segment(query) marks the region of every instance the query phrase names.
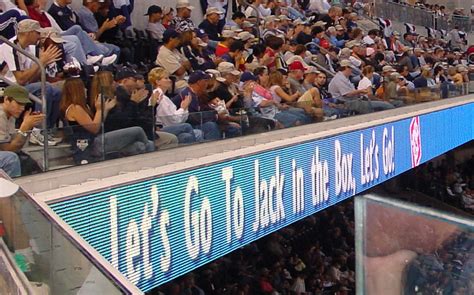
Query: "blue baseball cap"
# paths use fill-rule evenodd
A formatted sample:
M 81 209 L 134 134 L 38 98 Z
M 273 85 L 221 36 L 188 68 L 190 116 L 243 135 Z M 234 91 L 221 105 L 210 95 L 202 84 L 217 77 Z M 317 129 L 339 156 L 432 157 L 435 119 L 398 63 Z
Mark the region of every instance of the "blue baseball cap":
M 253 81 L 257 81 L 257 77 L 253 74 L 250 72 L 245 72 L 241 75 L 240 80 L 242 82 Z
M 191 73 L 188 79 L 188 83 L 191 84 L 192 84 L 199 82 L 201 80 L 208 80 L 211 78 L 210 75 L 209 75 L 204 72 L 200 70 L 196 71 L 193 71 L 195 72 Z

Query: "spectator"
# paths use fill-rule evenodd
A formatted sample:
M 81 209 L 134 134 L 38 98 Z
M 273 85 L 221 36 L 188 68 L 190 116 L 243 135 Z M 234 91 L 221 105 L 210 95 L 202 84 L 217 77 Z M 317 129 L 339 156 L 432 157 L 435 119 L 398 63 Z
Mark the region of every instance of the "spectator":
M 0 58 L 7 64 L 5 78 L 26 87 L 28 91 L 40 97 L 41 85 L 39 81 L 40 68 L 28 58 L 11 47 L 4 43 L 0 47 Z M 25 19 L 19 23 L 18 30 L 18 36 L 10 39 L 11 42 L 16 43 L 22 48 L 26 50 L 33 55 L 37 55 L 41 63 L 45 66 L 47 66 L 57 61 L 61 55 L 61 51 L 56 47 L 48 47 L 45 51 L 40 51 L 36 49 L 42 30 L 38 22 L 30 19 Z M 53 128 L 59 118 L 59 102 L 61 98 L 61 91 L 47 82 L 45 97 L 47 101 L 47 112 L 46 116 L 48 128 Z M 31 143 L 43 145 L 44 137 L 39 130 L 35 130 L 30 138 Z M 53 140 L 53 138 L 49 138 L 49 144 L 54 145 L 58 143 L 58 140 Z M 35 112 L 41 111 L 41 104 L 35 104 Z
M 169 73 L 162 68 L 153 68 L 148 75 L 148 80 L 154 89 L 154 93 L 152 97 L 152 105 L 156 105 L 156 125 L 159 126 L 161 131 L 173 134 L 178 138 L 179 143 L 192 143 L 202 139 L 202 132 L 198 129 L 193 129 L 191 125 L 184 122 L 188 119 L 189 113 L 188 109 L 191 102 L 191 95 L 187 95 L 180 103 L 179 109 L 165 93 L 170 90 L 172 82 L 169 78 Z
M 149 33 L 151 38 L 155 39 L 161 42 L 163 38 L 163 34 L 166 29 L 161 21 L 163 13 L 163 12 L 160 6 L 155 5 L 151 5 L 148 9 L 146 14 L 144 15 L 148 17 L 148 21 L 146 29 L 148 33 Z
M 25 106 L 30 103 L 29 94 L 26 88 L 19 86 L 9 86 L 5 88 L 3 95 L 3 102 L 0 106 L 0 151 L 16 152 L 21 158 L 21 171 L 26 175 L 40 171 L 38 165 L 27 155 L 21 151 L 26 142 L 29 135 L 33 128 L 41 124 L 45 118 L 44 114 L 33 112 L 29 109 L 25 111 Z M 19 170 L 15 168 L 14 157 L 10 155 L 6 155 L 5 161 L 9 160 L 10 165 L 13 165 L 11 173 L 18 177 Z M 19 119 L 23 113 L 23 119 L 18 129 L 15 129 L 16 120 Z
M 172 29 L 167 29 L 163 35 L 163 44 L 160 48 L 157 56 L 156 63 L 168 71 L 172 75 L 176 76 L 176 81 L 179 82 L 181 81 L 181 84 L 177 84 L 177 88 L 183 88 L 184 75 L 185 75 L 187 71 L 191 69 L 191 63 L 184 57 L 179 53 L 177 49 L 180 44 L 180 34 L 176 31 Z
M 48 10 L 48 12 L 54 19 L 59 26 L 63 31 L 76 30 L 76 25 L 80 25 L 80 21 L 78 15 L 68 6 L 73 1 L 69 0 L 58 0 L 53 3 Z M 126 19 L 118 17 L 106 22 L 101 25 L 102 31 L 100 30 L 96 20 L 92 16 L 90 9 L 84 7 L 81 13 L 83 15 L 86 26 L 81 28 L 82 29 L 87 32 L 92 41 L 97 40 L 97 33 L 99 33 L 99 37 L 106 30 L 112 29 L 115 26 L 120 22 L 123 23 Z M 117 46 L 110 44 L 94 43 L 99 54 L 101 54 L 110 58 L 106 60 L 106 64 L 113 63 L 117 58 L 119 51 Z M 89 7 L 97 11 L 98 6 L 91 3 Z M 87 29 L 98 29 L 93 31 L 88 32 Z
M 220 37 L 221 30 L 219 28 L 219 24 L 220 16 L 224 14 L 223 13 L 222 11 L 215 7 L 210 7 L 206 9 L 205 19 L 199 24 L 199 28 L 203 30 L 208 35 L 209 39 L 216 41 L 219 41 Z
M 178 0 L 176 6 L 176 11 L 177 13 L 176 17 L 172 20 L 171 24 L 178 33 L 184 32 L 187 31 L 194 31 L 195 27 L 193 22 L 190 18 L 191 14 L 191 12 L 194 8 L 195 7 L 191 6 L 188 0 Z
M 120 153 L 126 155 L 133 155 L 154 150 L 153 142 L 148 140 L 142 128 L 138 127 L 132 127 L 106 132 L 101 136 L 96 136 L 101 130 L 101 122 L 106 119 L 111 109 L 113 109 L 117 103 L 116 98 L 109 98 L 103 101 L 103 97 L 97 97 L 95 104 L 96 114 L 91 114 L 86 104 L 86 98 L 84 94 L 85 87 L 81 79 L 77 78 L 69 78 L 64 85 L 63 98 L 61 104 L 61 109 L 72 130 L 71 146 L 73 150 L 73 156 L 76 164 L 86 164 L 112 153 Z M 104 150 L 101 149 L 104 145 Z
M 151 95 L 149 89 L 138 89 L 137 86 L 136 72 L 130 69 L 124 68 L 116 73 L 115 78 L 117 85 L 115 93 L 117 100 L 117 104 L 110 111 L 109 116 L 105 119 L 104 128 L 106 132 L 132 127 L 138 126 L 142 128 L 150 141 L 154 141 L 156 148 L 163 149 L 173 147 L 178 144 L 178 140 L 175 135 L 168 133 L 156 130 L 153 114 L 153 107 L 148 100 Z
M 189 105 L 188 110 L 190 114 L 188 118 L 187 122 L 193 126 L 193 128 L 202 130 L 204 139 L 207 140 L 213 140 L 220 139 L 221 135 L 217 123 L 217 116 L 216 112 L 207 107 L 208 102 L 206 95 L 210 76 L 202 71 L 195 71 L 189 76 L 188 83 L 189 85 L 176 96 L 172 100 L 178 109 L 181 103 L 188 95 L 191 96 L 191 102 Z

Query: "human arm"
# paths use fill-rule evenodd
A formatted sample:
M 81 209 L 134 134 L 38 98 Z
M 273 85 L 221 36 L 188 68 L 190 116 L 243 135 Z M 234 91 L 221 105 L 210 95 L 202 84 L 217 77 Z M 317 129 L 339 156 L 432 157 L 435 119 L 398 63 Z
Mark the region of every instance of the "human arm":
M 31 110 L 27 110 L 24 115 L 23 121 L 19 128 L 19 132 L 8 142 L 4 143 L 0 143 L 0 150 L 16 152 L 21 150 L 26 141 L 27 136 L 22 135 L 32 130 L 32 128 L 39 125 L 44 120 L 45 116 L 44 114 L 31 114 Z
M 287 93 L 280 87 L 276 87 L 274 92 L 286 102 L 293 102 L 297 100 L 301 95 L 298 91 L 295 93 L 291 95 Z
M 39 66 L 37 64 L 33 64 L 29 69 L 21 70 L 17 69 L 15 65 L 11 65 L 7 62 L 9 67 L 12 71 L 18 84 L 23 85 L 29 84 L 29 83 L 34 82 L 39 78 L 40 72 Z M 53 46 L 49 46 L 46 50 L 41 50 L 39 54 L 39 59 L 41 63 L 45 66 L 59 60 L 62 54 L 61 50 L 57 47 Z
M 76 105 L 72 106 L 67 113 L 67 119 L 72 121 L 76 121 L 82 127 L 93 134 L 97 134 L 101 128 L 102 116 L 101 107 L 102 109 L 101 103 L 101 99 L 98 97 L 95 104 L 96 112 L 93 119 L 90 116 L 82 106 Z M 105 101 L 104 107 L 103 118 L 105 119 L 108 113 L 116 104 L 116 98 Z

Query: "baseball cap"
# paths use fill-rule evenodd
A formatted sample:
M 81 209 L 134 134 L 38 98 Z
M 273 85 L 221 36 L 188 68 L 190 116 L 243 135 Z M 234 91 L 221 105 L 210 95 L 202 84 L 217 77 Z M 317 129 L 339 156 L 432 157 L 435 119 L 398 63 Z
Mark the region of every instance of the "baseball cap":
M 257 78 L 253 73 L 249 72 L 245 72 L 241 75 L 240 80 L 240 81 L 244 83 L 248 81 L 257 81 Z
M 316 27 L 323 27 L 328 23 L 323 21 L 322 21 L 318 21 L 313 25 Z
M 121 68 L 115 75 L 115 81 L 119 81 L 124 79 L 133 77 L 135 78 L 137 74 L 137 72 L 132 69 L 128 68 Z
M 295 61 L 291 63 L 288 68 L 289 68 L 290 71 L 300 70 L 305 71 L 307 70 L 300 61 Z
M 392 66 L 388 65 L 387 65 L 382 68 L 382 72 L 386 72 L 395 71 L 395 70 Z
M 190 74 L 189 79 L 188 77 L 188 82 L 189 84 L 193 84 L 198 82 L 202 80 L 209 80 L 210 78 L 210 76 L 204 72 L 200 70 L 197 70 Z
M 309 74 L 313 73 L 317 74 L 322 73 L 316 69 L 317 68 L 313 66 L 309 66 L 304 72 L 304 74 Z
M 337 30 L 344 30 L 344 27 L 341 25 L 336 25 L 335 28 Z
M 349 60 L 345 59 L 340 61 L 340 66 L 343 67 L 351 67 L 352 69 L 353 65 L 352 62 Z
M 226 79 L 222 77 L 219 71 L 214 69 L 208 69 L 204 72 L 211 76 L 211 78 L 214 77 L 217 81 L 221 82 L 225 82 L 226 80 Z
M 23 33 L 35 31 L 41 33 L 45 30 L 43 29 L 42 29 L 39 22 L 35 20 L 29 19 L 24 19 L 18 23 L 18 28 L 17 32 L 19 33 Z
M 178 0 L 178 1 L 176 5 L 176 9 L 182 8 L 186 8 L 193 11 L 194 7 L 190 5 L 189 1 L 185 0 Z
M 163 9 L 163 13 L 164 15 L 168 15 L 169 13 L 173 12 L 173 8 L 169 7 L 164 7 Z
M 218 64 L 217 70 L 222 74 L 224 74 L 229 73 L 233 75 L 240 75 L 240 71 L 236 70 L 235 65 L 229 62 L 222 62 Z
M 155 13 L 162 13 L 162 10 L 160 6 L 155 5 L 151 5 L 148 9 L 146 14 L 145 15 L 145 16 L 154 14 Z
M 238 39 L 238 37 L 236 38 L 235 32 L 230 30 L 223 30 L 222 33 L 222 37 L 225 38 L 231 38 Z
M 66 42 L 66 40 L 62 38 L 59 34 L 57 30 L 56 30 L 52 27 L 48 27 L 50 28 L 45 28 L 41 33 L 41 37 L 42 39 L 46 39 L 48 38 L 55 42 L 56 43 L 62 43 Z
M 221 15 L 224 13 L 221 10 L 216 7 L 208 7 L 206 10 L 205 16 L 207 16 L 214 13 L 217 14 Z
M 252 39 L 256 38 L 255 37 L 254 35 L 246 31 L 239 33 L 238 36 L 242 41 L 246 41 Z
M 209 35 L 202 29 L 197 28 L 195 31 L 197 37 L 203 39 L 201 38 L 205 37 Z
M 4 91 L 3 96 L 6 97 L 12 98 L 14 100 L 18 103 L 23 104 L 31 103 L 31 101 L 29 98 L 29 94 L 26 88 L 25 88 L 21 86 L 13 85 L 5 88 Z

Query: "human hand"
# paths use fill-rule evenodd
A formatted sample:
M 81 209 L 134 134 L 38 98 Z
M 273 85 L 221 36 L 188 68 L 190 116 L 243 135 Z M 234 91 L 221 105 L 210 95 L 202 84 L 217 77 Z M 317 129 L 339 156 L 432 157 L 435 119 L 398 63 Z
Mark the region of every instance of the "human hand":
M 115 20 L 118 25 L 124 23 L 126 21 L 126 17 L 122 15 L 119 15 L 115 17 Z
M 146 98 L 148 94 L 148 90 L 146 89 L 141 89 L 139 90 L 134 90 L 131 95 L 131 100 L 136 103 L 140 103 L 142 101 Z
M 104 110 L 104 111 L 108 112 L 109 111 L 115 107 L 117 102 L 116 97 L 112 98 L 110 98 L 105 101 Z
M 24 132 L 30 131 L 32 128 L 41 124 L 45 117 L 45 115 L 41 113 L 36 113 L 34 112 L 32 113 L 31 109 L 24 113 L 23 121 L 19 129 L 20 130 Z
M 108 30 L 114 28 L 117 24 L 117 22 L 115 18 L 113 19 L 107 19 L 102 25 L 102 27 L 105 29 L 103 30 Z
M 61 51 L 58 47 L 54 46 L 49 46 L 48 48 L 40 50 L 39 54 L 39 58 L 40 62 L 44 65 L 48 65 L 55 62 L 60 60 L 62 55 Z
M 187 110 L 192 100 L 192 98 L 190 94 L 187 95 L 183 98 L 181 102 L 180 107 L 181 108 L 185 110 Z

